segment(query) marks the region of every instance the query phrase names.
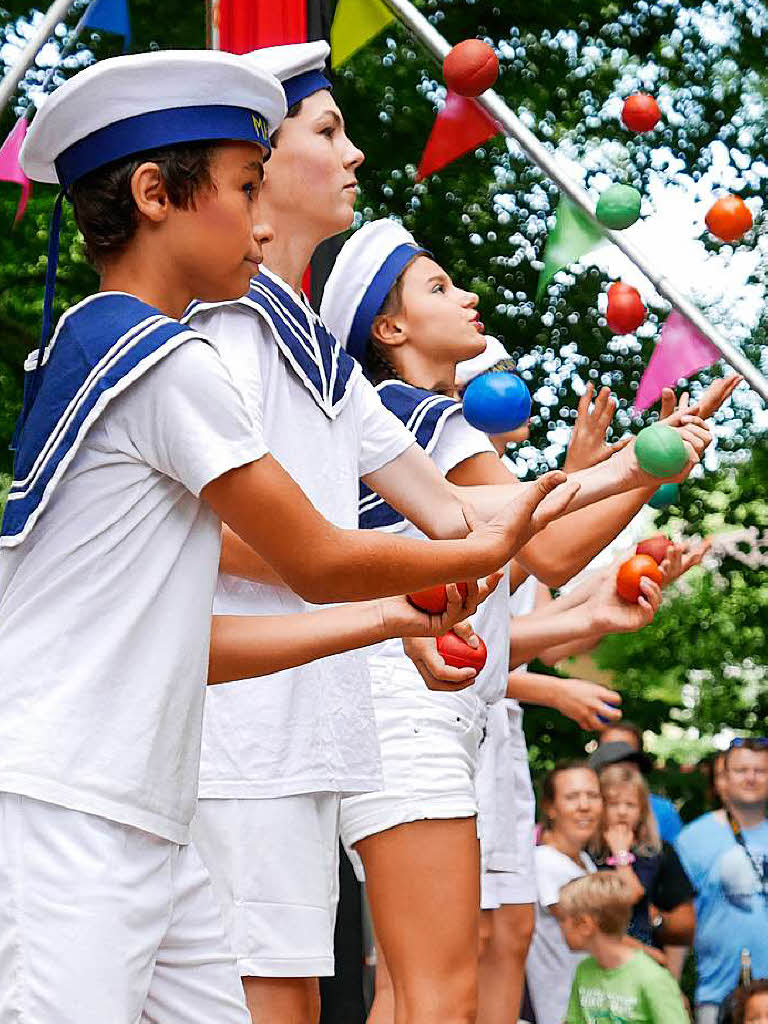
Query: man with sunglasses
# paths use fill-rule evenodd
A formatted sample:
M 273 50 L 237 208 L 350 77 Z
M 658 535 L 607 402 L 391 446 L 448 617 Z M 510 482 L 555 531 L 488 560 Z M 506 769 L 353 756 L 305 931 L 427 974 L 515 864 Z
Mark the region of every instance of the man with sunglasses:
M 749 950 L 754 976 L 768 977 L 768 819 L 765 814 L 768 801 L 768 738 L 735 738 L 725 755 L 723 808 L 704 815 L 683 829 L 676 843 L 678 853 L 688 875 L 697 891 L 698 926 L 694 945 L 698 966 L 698 983 L 695 996 L 697 1024 L 717 1024 L 719 1005 L 738 982 L 742 950 Z

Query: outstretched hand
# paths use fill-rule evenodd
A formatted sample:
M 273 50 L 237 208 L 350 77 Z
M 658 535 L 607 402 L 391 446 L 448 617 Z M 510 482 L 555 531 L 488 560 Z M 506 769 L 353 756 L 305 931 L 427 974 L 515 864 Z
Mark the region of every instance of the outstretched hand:
M 559 712 L 574 721 L 585 731 L 601 731 L 622 718 L 620 707 L 622 697 L 617 692 L 599 684 L 586 680 L 575 678 L 557 679 L 557 693 L 554 705 Z
M 639 586 L 641 592 L 637 603 L 631 603 L 624 600 L 618 593 L 615 574 L 611 573 L 605 577 L 599 588 L 584 606 L 592 616 L 596 631 L 603 633 L 616 633 L 633 632 L 643 628 L 651 622 L 661 606 L 662 600 L 661 588 L 648 577 L 641 577 Z
M 456 584 L 447 584 L 446 591 L 448 602 L 446 610 L 443 614 L 432 614 L 416 608 L 404 597 L 393 597 L 380 599 L 380 606 L 386 634 L 391 637 L 438 637 L 451 630 L 459 632 L 461 622 L 474 614 L 478 607 L 495 589 L 502 577 L 502 573 L 495 573 L 480 582 L 467 581 L 467 596 L 462 601 L 462 596 Z
M 505 565 L 538 532 L 566 512 L 580 488 L 579 482 L 568 479 L 562 471 L 552 471 L 544 474 L 535 481 L 518 486 L 515 496 L 492 519 L 481 523 L 472 518 L 472 509 L 465 506 L 465 515 L 470 531 L 470 536 L 488 543 L 497 567 Z
M 595 386 L 589 381 L 578 404 L 578 412 L 569 441 L 563 468 L 566 474 L 589 468 L 606 460 L 627 445 L 633 439 L 629 436 L 611 444 L 606 443 L 606 435 L 617 407 L 616 399 L 612 397 L 608 387 L 603 387 L 597 395 L 593 404 L 590 408 Z
M 704 419 L 711 417 L 728 399 L 737 386 L 745 379 L 740 374 L 734 374 L 727 377 L 715 380 L 701 393 L 696 403 L 691 406 L 689 392 L 683 392 L 678 403 L 674 390 L 668 387 L 663 389 L 661 402 L 660 421 L 668 421 L 676 414 L 683 415 L 687 413 L 693 413 Z M 667 425 L 675 425 L 673 421 Z
M 687 541 L 671 543 L 663 560 L 659 565 L 664 578 L 664 587 L 683 575 L 690 569 L 701 562 L 712 544 L 712 540 L 706 539 L 694 545 Z

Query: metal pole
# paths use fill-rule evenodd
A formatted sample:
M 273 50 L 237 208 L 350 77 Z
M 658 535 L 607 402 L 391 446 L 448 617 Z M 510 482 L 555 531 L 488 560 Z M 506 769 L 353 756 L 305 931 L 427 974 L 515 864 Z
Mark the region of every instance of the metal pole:
M 619 248 L 642 272 L 651 282 L 659 293 L 709 339 L 735 371 L 742 375 L 754 390 L 768 403 L 768 380 L 740 351 L 724 338 L 691 301 L 677 290 L 667 277 L 656 272 L 645 254 L 621 234 L 600 225 L 595 216 L 595 205 L 583 188 L 562 170 L 554 156 L 520 120 L 494 90 L 488 90 L 476 100 L 502 128 L 506 135 L 515 139 L 525 154 L 549 176 L 570 200 L 589 216 L 609 240 Z M 451 48 L 446 40 L 408 0 L 383 0 L 387 7 L 426 47 L 438 61 L 442 61 Z
M 18 85 L 35 59 L 40 50 L 50 38 L 56 26 L 65 19 L 75 0 L 56 0 L 51 6 L 22 53 L 16 61 L 6 72 L 0 83 L 0 114 L 3 111 L 15 92 Z

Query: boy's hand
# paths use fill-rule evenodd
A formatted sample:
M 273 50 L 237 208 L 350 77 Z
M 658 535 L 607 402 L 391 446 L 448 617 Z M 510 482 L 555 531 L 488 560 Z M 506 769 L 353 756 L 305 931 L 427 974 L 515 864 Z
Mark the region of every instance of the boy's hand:
M 712 544 L 711 540 L 706 539 L 694 546 L 687 542 L 674 543 L 669 546 L 667 553 L 660 566 L 664 579 L 664 587 L 683 575 L 691 568 L 700 563 Z
M 595 632 L 606 633 L 616 633 L 633 632 L 643 628 L 651 622 L 661 606 L 662 600 L 661 588 L 648 577 L 642 577 L 640 583 L 641 594 L 637 603 L 629 603 L 619 596 L 616 585 L 616 574 L 612 573 L 605 577 L 594 595 L 585 603 L 584 610 L 591 614 Z
M 556 684 L 558 691 L 554 704 L 556 710 L 577 723 L 585 731 L 601 731 L 611 724 L 620 720 L 622 716 L 619 706 L 622 698 L 616 691 L 586 680 L 573 678 L 557 679 Z
M 594 386 L 591 381 L 586 385 L 585 391 L 578 404 L 578 414 L 570 436 L 563 468 L 566 474 L 589 468 L 604 461 L 632 441 L 631 435 L 613 444 L 606 443 L 606 435 L 617 407 L 617 402 L 610 394 L 609 387 L 603 387 L 598 394 L 591 409 L 590 405 L 594 392 Z
M 579 483 L 569 480 L 561 471 L 552 471 L 543 475 L 533 482 L 518 488 L 519 493 L 492 519 L 483 523 L 467 520 L 471 531 L 468 538 L 488 546 L 489 554 L 496 569 L 504 565 L 529 541 L 531 537 L 565 512 L 580 488 Z M 472 511 L 465 507 L 465 515 L 470 516 Z
M 628 485 L 627 489 L 644 487 L 655 489 L 663 483 L 679 483 L 686 479 L 695 465 L 699 463 L 704 452 L 712 440 L 712 435 L 702 419 L 685 411 L 677 411 L 664 422 L 677 431 L 684 443 L 688 457 L 686 465 L 680 473 L 669 477 L 656 477 L 641 469 L 636 458 L 634 441 L 612 457 L 611 465 L 616 467 L 617 476 Z
M 458 669 L 447 664 L 438 652 L 436 639 L 422 637 L 402 640 L 405 652 L 412 661 L 429 689 L 435 691 L 454 691 L 463 689 L 473 684 L 477 674 L 473 668 Z M 453 626 L 453 631 L 466 643 L 475 648 L 478 646 L 478 639 L 469 622 L 465 619 Z
M 742 375 L 735 374 L 715 380 L 709 386 L 699 397 L 698 401 L 693 406 L 689 406 L 689 395 L 687 391 L 682 393 L 678 407 L 674 390 L 670 388 L 664 388 L 662 394 L 660 420 L 664 421 L 668 419 L 676 412 L 681 412 L 685 411 L 699 415 L 703 420 L 711 417 L 727 400 L 735 389 L 743 380 Z
M 467 580 L 467 597 L 463 600 L 456 584 L 451 583 L 446 586 L 448 604 L 445 612 L 441 614 L 430 614 L 415 607 L 404 597 L 383 598 L 379 601 L 384 629 L 387 637 L 438 637 L 453 629 L 458 632 L 461 628 L 458 624 L 473 614 L 481 603 L 494 591 L 502 577 L 502 573 L 496 573 L 477 583 Z

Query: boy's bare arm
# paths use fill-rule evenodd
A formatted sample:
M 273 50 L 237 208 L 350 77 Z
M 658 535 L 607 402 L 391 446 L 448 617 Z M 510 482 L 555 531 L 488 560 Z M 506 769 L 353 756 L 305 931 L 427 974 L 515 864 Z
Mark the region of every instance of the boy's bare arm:
M 310 613 L 278 616 L 213 616 L 208 683 L 213 684 L 261 676 L 308 663 L 316 659 L 363 647 L 395 637 L 441 635 L 475 611 L 480 603 L 494 590 L 500 578 L 497 573 L 478 584 L 467 582 L 467 597 L 463 600 L 455 584 L 447 586 L 448 606 L 443 615 L 431 615 L 415 608 L 404 597 L 394 597 L 318 610 Z
M 497 517 L 476 527 L 466 539 L 425 542 L 376 531 L 343 530 L 326 521 L 309 501 L 303 491 L 270 455 L 230 471 L 208 484 L 200 494 L 227 525 L 262 557 L 293 591 L 313 603 L 365 600 L 419 590 L 439 583 L 486 577 L 507 562 L 532 535 L 565 510 L 579 488 L 560 473 L 547 474 L 532 488 L 506 505 Z

